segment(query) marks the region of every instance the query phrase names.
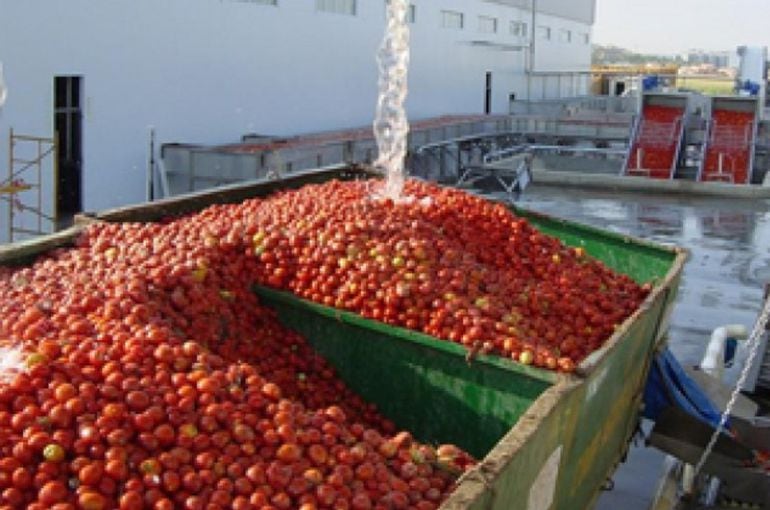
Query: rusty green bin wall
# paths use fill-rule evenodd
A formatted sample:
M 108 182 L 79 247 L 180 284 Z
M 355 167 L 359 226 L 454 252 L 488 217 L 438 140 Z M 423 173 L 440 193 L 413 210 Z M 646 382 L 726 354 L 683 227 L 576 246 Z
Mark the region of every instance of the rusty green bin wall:
M 365 319 L 355 314 L 338 310 L 300 299 L 288 293 L 260 287 L 254 287 L 263 302 L 277 311 L 280 321 L 302 334 L 336 369 L 341 378 L 368 402 L 372 402 L 401 428 L 411 431 L 421 441 L 437 444 L 452 443 L 460 445 L 479 458 L 488 452 L 542 393 L 557 380 L 557 375 L 494 357 L 479 355 L 470 365 L 465 358 L 465 349 L 456 344 L 437 340 L 427 335 Z

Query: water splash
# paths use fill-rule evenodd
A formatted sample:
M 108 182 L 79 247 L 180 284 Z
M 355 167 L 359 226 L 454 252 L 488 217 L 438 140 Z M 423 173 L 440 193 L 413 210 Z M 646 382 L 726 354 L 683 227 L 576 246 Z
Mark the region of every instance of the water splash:
M 382 170 L 386 177 L 384 188 L 380 193 L 381 197 L 398 201 L 401 197 L 405 180 L 404 161 L 406 153 L 408 126 L 404 104 L 407 93 L 407 77 L 409 58 L 409 31 L 407 20 L 408 0 L 389 0 L 387 4 L 386 29 L 377 57 L 379 69 L 379 93 L 373 126 L 378 148 L 378 157 L 374 164 L 375 168 Z
M 3 71 L 3 66 L 0 62 L 0 107 L 3 106 L 7 98 L 7 89 L 4 78 Z
M 26 367 L 25 356 L 20 346 L 0 346 L 0 382 L 8 383 L 12 381 L 15 376 L 21 372 L 25 371 Z

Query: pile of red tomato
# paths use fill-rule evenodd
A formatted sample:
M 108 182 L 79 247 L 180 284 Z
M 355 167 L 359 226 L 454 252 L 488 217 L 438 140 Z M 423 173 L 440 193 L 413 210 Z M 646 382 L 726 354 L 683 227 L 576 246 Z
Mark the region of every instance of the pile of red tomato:
M 629 168 L 634 169 L 639 167 L 638 163 L 641 163 L 641 168 L 647 171 L 650 177 L 666 179 L 670 177 L 671 170 L 676 154 L 676 145 L 678 141 L 675 136 L 677 123 L 684 113 L 681 108 L 653 105 L 646 105 L 642 113 L 643 119 L 641 131 L 632 149 Z M 637 162 L 637 153 L 641 149 L 641 160 Z
M 727 176 L 735 183 L 748 183 L 752 130 L 754 119 L 754 113 L 728 110 L 715 110 L 712 115 L 712 135 L 713 139 L 709 146 L 704 163 L 702 181 L 724 181 Z M 721 173 L 719 165 L 720 153 L 722 157 L 722 168 Z
M 256 267 L 259 281 L 326 305 L 357 312 L 366 317 L 415 330 L 461 344 L 474 351 L 496 354 L 527 364 L 570 372 L 581 359 L 601 346 L 641 302 L 649 290 L 587 256 L 582 248 L 569 248 L 555 238 L 542 234 L 505 207 L 463 192 L 414 181 L 407 184 L 406 193 L 412 200 L 404 203 L 369 199 L 371 192 L 367 183 L 331 183 L 282 194 L 248 211 L 249 222 L 239 223 L 240 236 L 247 239 L 261 263 Z M 221 238 L 222 230 L 211 233 Z
M 468 346 L 470 351 L 493 352 L 521 362 L 565 371 L 601 344 L 639 304 L 648 290 L 536 230 L 505 208 L 463 193 L 411 181 L 406 188 L 412 200 L 402 203 L 371 199 L 371 182 L 331 182 L 240 204 L 211 207 L 197 214 L 157 224 L 94 224 L 82 234 L 74 248 L 55 251 L 25 269 L 0 269 L 0 339 L 5 347 L 22 347 L 24 363 L 15 372 L 6 369 L 0 382 L 0 508 L 69 509 L 342 509 L 436 508 L 452 489 L 455 477 L 474 461 L 451 444 L 435 448 L 414 441 L 346 387 L 301 337 L 281 326 L 249 289 L 255 281 L 389 323 L 415 329 Z

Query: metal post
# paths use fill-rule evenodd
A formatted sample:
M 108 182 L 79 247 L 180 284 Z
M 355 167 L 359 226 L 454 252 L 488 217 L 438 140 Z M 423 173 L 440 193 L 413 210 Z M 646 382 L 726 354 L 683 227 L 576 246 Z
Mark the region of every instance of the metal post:
M 462 156 L 460 147 L 459 144 L 457 149 L 456 164 L 456 178 L 458 178 L 461 176 L 462 164 Z
M 149 129 L 149 150 L 147 166 L 146 181 L 146 199 L 149 203 L 154 200 L 154 173 L 155 161 L 154 157 L 155 151 L 155 132 L 154 127 L 150 126 Z
M 196 153 L 193 149 L 190 154 L 190 165 L 188 177 L 188 191 L 194 191 L 195 169 L 195 157 Z
M 13 128 L 10 128 L 9 133 L 9 150 L 8 173 L 8 178 L 9 184 L 13 181 L 13 160 L 14 142 Z M 13 242 L 13 232 L 14 214 L 13 207 L 14 205 L 12 199 L 8 203 L 9 211 L 8 234 L 8 243 Z
M 38 212 L 38 234 L 43 234 L 42 223 L 43 218 L 42 215 L 42 199 L 43 201 L 42 192 L 42 163 L 41 161 L 43 156 L 42 151 L 42 142 L 39 138 L 37 141 L 37 165 L 36 163 L 37 171 L 37 182 L 38 206 L 40 209 Z
M 58 206 L 59 166 L 58 168 L 59 154 L 59 135 L 58 131 L 54 131 L 53 144 L 53 162 L 52 166 L 53 174 L 53 205 L 52 210 L 53 232 L 57 231 L 59 227 Z
M 529 57 L 527 76 L 527 100 L 529 104 L 528 107 L 528 113 L 531 113 L 531 103 L 532 99 L 531 94 L 531 86 L 532 76 L 535 70 L 535 45 L 536 23 L 536 12 L 537 0 L 531 0 L 531 23 L 530 32 Z

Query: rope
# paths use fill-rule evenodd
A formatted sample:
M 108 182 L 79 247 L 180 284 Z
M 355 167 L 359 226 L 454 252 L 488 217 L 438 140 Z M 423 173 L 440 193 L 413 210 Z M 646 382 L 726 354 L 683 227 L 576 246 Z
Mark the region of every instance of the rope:
M 713 433 L 707 446 L 695 467 L 693 478 L 697 477 L 708 457 L 711 453 L 719 436 L 724 429 L 725 425 L 751 369 L 760 344 L 759 340 L 766 328 L 770 311 L 770 298 L 768 298 L 755 324 L 747 341 L 747 345 L 750 350 L 743 369 L 720 420 L 719 425 Z

